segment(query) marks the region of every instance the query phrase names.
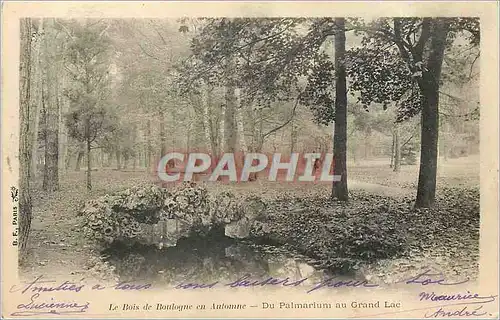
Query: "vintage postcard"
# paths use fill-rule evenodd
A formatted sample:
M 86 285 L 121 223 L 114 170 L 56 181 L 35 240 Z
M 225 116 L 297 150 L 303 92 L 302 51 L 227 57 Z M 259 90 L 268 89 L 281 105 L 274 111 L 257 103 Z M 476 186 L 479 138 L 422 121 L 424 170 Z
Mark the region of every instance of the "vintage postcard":
M 2 2 L 2 220 L 2 318 L 115 318 L 462 318 L 499 319 L 498 234 L 499 71 L 498 2 L 339 2 L 335 1 L 245 2 L 216 1 L 142 2 L 9 2 Z

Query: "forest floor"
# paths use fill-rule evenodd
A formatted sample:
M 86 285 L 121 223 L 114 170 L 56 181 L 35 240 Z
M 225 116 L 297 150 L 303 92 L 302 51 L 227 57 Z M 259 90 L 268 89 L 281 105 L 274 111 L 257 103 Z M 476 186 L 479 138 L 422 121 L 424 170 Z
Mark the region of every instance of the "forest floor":
M 413 210 L 411 205 L 416 193 L 418 166 L 402 166 L 401 172 L 395 173 L 387 164 L 387 160 L 366 162 L 349 165 L 349 185 L 351 199 L 346 206 L 327 201 L 331 188 L 330 184 L 297 184 L 270 182 L 263 179 L 248 183 L 232 185 L 222 184 L 211 186 L 211 191 L 228 190 L 238 194 L 256 194 L 275 202 L 267 221 L 272 227 L 267 237 L 275 243 L 286 245 L 324 262 L 327 266 L 346 267 L 356 270 L 372 281 L 393 282 L 426 269 L 432 268 L 440 271 L 452 278 L 477 277 L 479 249 L 479 157 L 470 157 L 439 162 L 438 175 L 437 206 L 430 210 Z M 95 253 L 81 232 L 77 214 L 85 201 L 139 184 L 157 182 L 156 176 L 138 171 L 120 171 L 108 169 L 92 171 L 93 189 L 88 193 L 85 187 L 85 172 L 70 172 L 61 177 L 61 191 L 50 194 L 40 191 L 40 186 L 34 186 L 33 197 L 33 218 L 29 244 L 29 255 L 21 267 L 21 277 L 29 277 L 42 274 L 54 276 L 73 275 L 87 276 L 89 262 Z M 353 257 L 363 255 L 363 247 L 372 252 L 365 260 L 371 262 L 359 265 Z M 347 253 L 336 250 L 339 241 L 353 246 Z M 348 235 L 349 244 L 337 237 L 339 233 Z M 352 237 L 354 232 L 360 232 L 359 238 Z M 297 219 L 290 219 L 291 215 L 299 215 Z

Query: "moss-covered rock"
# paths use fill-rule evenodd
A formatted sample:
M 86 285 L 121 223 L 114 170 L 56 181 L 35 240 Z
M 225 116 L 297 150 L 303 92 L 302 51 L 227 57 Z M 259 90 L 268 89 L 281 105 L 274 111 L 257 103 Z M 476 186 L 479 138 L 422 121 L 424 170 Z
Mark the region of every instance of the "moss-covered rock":
M 133 244 L 137 242 L 147 244 L 154 244 L 160 247 L 167 246 L 175 246 L 179 238 L 189 236 L 191 232 L 202 233 L 207 232 L 216 227 L 226 227 L 226 235 L 232 237 L 243 238 L 248 236 L 252 224 L 262 213 L 266 204 L 258 197 L 245 198 L 237 197 L 229 192 L 223 192 L 215 195 L 208 192 L 206 186 L 193 183 L 185 183 L 173 189 L 167 189 L 152 185 L 139 187 L 133 187 L 113 195 L 107 195 L 88 202 L 80 212 L 84 219 L 83 228 L 85 235 L 89 238 L 106 245 L 116 241 Z

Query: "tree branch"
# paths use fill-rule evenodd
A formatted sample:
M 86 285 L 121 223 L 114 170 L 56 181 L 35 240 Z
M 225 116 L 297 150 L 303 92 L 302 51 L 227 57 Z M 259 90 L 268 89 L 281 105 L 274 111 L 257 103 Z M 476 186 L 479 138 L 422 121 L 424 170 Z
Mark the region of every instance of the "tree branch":
M 58 19 L 54 19 L 55 23 L 57 23 L 62 29 L 63 27 L 63 29 L 70 39 L 73 39 L 73 35 L 71 33 L 68 28 L 58 21 Z
M 137 43 L 142 52 L 149 57 L 154 59 L 158 61 L 162 61 L 159 58 L 149 53 L 142 47 L 140 43 Z
M 166 46 L 168 46 L 168 44 L 164 37 L 163 37 L 159 31 L 156 27 L 156 25 L 152 20 L 151 23 L 153 27 L 153 28 L 156 32 L 162 41 L 162 43 Z
M 408 140 L 399 147 L 402 148 L 408 143 L 412 140 L 415 134 L 413 134 L 408 138 L 410 139 L 406 139 Z
M 430 36 L 430 18 L 424 18 L 422 22 L 422 31 L 419 39 L 414 48 L 415 48 L 415 52 L 420 56 L 422 57 L 425 44 L 429 38 Z
M 478 59 L 480 56 L 480 52 L 478 52 L 478 53 L 473 60 L 470 67 L 470 70 L 468 78 L 471 79 L 472 77 L 473 68 L 475 63 Z
M 262 138 L 264 138 L 281 129 L 291 122 L 293 119 L 295 115 L 296 109 L 298 105 L 300 98 L 301 94 L 299 94 L 296 99 L 295 104 L 292 110 L 292 114 L 289 119 L 279 126 L 271 130 L 264 134 L 263 134 Z

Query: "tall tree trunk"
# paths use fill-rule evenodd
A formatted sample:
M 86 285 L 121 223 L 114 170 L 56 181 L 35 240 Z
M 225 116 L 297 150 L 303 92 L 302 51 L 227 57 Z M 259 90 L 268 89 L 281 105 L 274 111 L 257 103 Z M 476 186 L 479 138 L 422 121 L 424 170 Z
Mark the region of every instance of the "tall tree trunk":
M 121 170 L 122 169 L 121 158 L 121 153 L 120 148 L 118 148 L 115 150 L 116 162 L 116 166 L 117 170 Z
M 332 198 L 342 201 L 348 201 L 347 172 L 346 156 L 347 148 L 347 91 L 346 74 L 344 62 L 346 49 L 345 48 L 346 39 L 345 34 L 345 18 L 335 18 L 336 31 L 334 36 L 335 46 L 335 71 L 336 77 L 335 92 L 335 110 L 334 145 L 334 175 L 340 175 L 342 180 L 333 182 L 332 194 Z
M 83 145 L 79 151 L 78 150 L 77 157 L 75 167 L 75 171 L 79 171 L 81 167 L 81 162 L 84 156 Z
M 241 97 L 241 89 L 237 88 L 235 92 L 237 109 L 236 110 L 236 122 L 238 135 L 239 145 L 240 150 L 244 153 L 248 152 L 245 136 L 244 119 L 243 115 L 244 109 L 243 103 Z
M 38 130 L 40 119 L 40 115 L 42 100 L 41 98 L 42 94 L 42 86 L 41 82 L 42 78 L 41 73 L 41 63 L 43 55 L 42 45 L 44 41 L 44 19 L 38 19 L 38 28 L 36 32 L 36 41 L 31 43 L 35 46 L 32 49 L 32 57 L 34 60 L 31 66 L 32 70 L 31 83 L 32 81 L 31 88 L 33 90 L 31 98 L 32 103 L 37 105 L 33 108 L 34 114 L 34 118 L 32 118 L 34 129 L 32 132 L 32 137 L 33 141 L 32 146 L 32 162 L 31 179 L 35 179 L 38 173 L 37 166 L 38 168 Z
M 189 120 L 187 131 L 186 144 L 186 152 L 190 153 L 189 152 L 191 147 L 191 138 L 193 127 L 193 121 L 191 120 Z
M 45 69 L 44 67 L 41 73 L 41 79 L 39 80 L 41 83 L 41 89 L 42 87 L 40 98 L 40 109 L 38 113 L 38 117 L 37 138 L 34 143 L 37 145 L 37 152 L 33 154 L 39 159 L 37 159 L 34 171 L 38 172 L 42 165 L 45 170 L 45 158 L 40 156 L 45 155 L 46 145 L 47 121 L 47 83 L 45 79 Z M 38 152 L 40 149 L 39 145 L 43 146 L 43 153 Z M 43 144 L 39 143 L 43 140 Z M 45 174 L 42 172 L 42 176 Z
M 43 185 L 44 190 L 49 191 L 55 191 L 59 189 L 59 178 L 58 174 L 59 160 L 59 110 L 58 91 L 57 65 L 53 56 L 57 54 L 57 49 L 55 45 L 55 38 L 53 26 L 53 19 L 47 19 L 46 33 L 50 35 L 50 39 L 44 42 L 45 72 L 44 71 L 43 87 L 45 92 L 43 95 L 45 103 L 45 131 L 44 135 L 45 141 L 45 145 Z
M 294 152 L 297 141 L 297 130 L 293 118 L 291 122 L 290 145 L 290 154 Z
M 98 149 L 99 151 L 99 157 L 98 155 L 99 161 L 99 168 L 104 168 L 105 164 L 105 156 L 106 156 L 104 151 L 103 151 L 102 148 Z
M 208 88 L 206 88 L 206 84 L 202 84 L 201 95 L 201 102 L 203 111 L 202 120 L 204 136 L 205 136 L 206 152 L 210 152 L 212 149 L 211 138 L 209 124 L 209 119 L 208 92 Z
M 396 172 L 400 172 L 401 156 L 401 148 L 400 137 L 399 126 L 396 124 L 394 127 L 394 164 L 393 171 Z
M 128 163 L 130 158 L 128 153 L 126 152 L 125 151 L 123 158 L 123 169 L 127 169 L 128 167 Z
M 70 167 L 72 158 L 73 156 L 72 154 L 68 152 L 67 156 L 65 158 L 65 163 L 64 165 L 65 171 L 68 171 Z M 68 148 L 65 149 L 68 150 Z
M 32 171 L 32 161 L 33 125 L 32 127 L 34 113 L 36 113 L 37 105 L 33 103 L 31 95 L 32 91 L 31 81 L 32 73 L 33 56 L 32 43 L 32 36 L 35 31 L 32 22 L 31 18 L 22 18 L 20 21 L 20 40 L 21 44 L 20 49 L 20 110 L 19 114 L 20 122 L 19 164 L 19 257 L 20 261 L 24 260 L 27 254 L 27 244 L 30 231 L 32 215 L 32 205 L 30 191 L 30 179 Z
M 60 65 L 62 74 L 61 75 L 61 88 L 58 93 L 59 95 L 59 131 L 59 139 L 58 137 L 59 145 L 59 162 L 58 166 L 60 171 L 58 175 L 61 175 L 62 171 L 66 171 L 68 167 L 66 164 L 68 162 L 67 158 L 69 158 L 68 151 L 68 140 L 67 129 L 64 123 L 64 116 L 69 110 L 69 99 L 63 95 L 63 91 L 66 87 L 68 82 L 68 76 L 63 67 L 63 61 Z
M 138 134 L 138 128 L 136 123 L 135 122 L 132 126 L 132 138 L 131 155 L 133 159 L 132 168 L 135 172 L 135 170 L 137 166 L 138 151 L 136 147 Z
M 227 152 L 234 153 L 236 150 L 237 141 L 236 130 L 236 105 L 237 101 L 235 93 L 235 88 L 232 84 L 226 87 L 226 96 L 225 98 L 226 102 L 224 122 L 225 126 L 225 151 Z
M 252 132 L 253 132 L 252 136 L 252 140 L 251 151 L 255 153 L 259 153 L 263 150 L 264 139 L 263 134 L 264 134 L 263 130 L 262 109 L 258 109 L 255 113 L 253 113 L 251 118 Z M 256 181 L 258 178 L 258 172 L 252 172 L 249 176 L 249 181 Z
M 227 143 L 226 142 L 226 122 L 227 120 L 226 117 L 227 101 L 226 99 L 226 103 L 221 106 L 221 122 L 219 126 L 219 146 L 221 153 L 225 152 L 226 150 Z M 227 97 L 227 92 L 226 95 Z
M 207 152 L 211 152 L 213 154 L 211 155 L 216 155 L 216 149 L 212 136 L 210 128 L 210 122 L 208 106 L 205 102 L 203 105 L 203 127 L 204 131 L 205 141 Z
M 395 133 L 393 128 L 392 134 L 392 138 L 391 151 L 390 168 L 393 168 L 394 164 L 395 142 Z
M 90 129 L 90 119 L 87 119 L 86 124 L 86 145 L 87 163 L 86 182 L 87 190 L 91 190 L 92 189 L 91 176 L 91 150 Z
M 152 172 L 152 155 L 151 136 L 151 121 L 152 120 L 148 119 L 146 125 L 146 150 L 145 154 L 146 160 L 146 168 L 148 172 Z
M 415 207 L 431 207 L 435 200 L 437 165 L 437 155 L 439 124 L 439 84 L 446 42 L 449 26 L 445 19 L 436 18 L 434 20 L 434 29 L 430 39 L 430 46 L 426 66 L 420 86 L 423 97 L 422 101 L 421 128 L 421 150 L 419 176 L 417 194 Z
M 166 132 L 165 123 L 166 119 L 165 118 L 165 114 L 164 110 L 160 110 L 159 113 L 159 117 L 160 125 L 159 123 L 160 139 L 160 144 L 161 144 L 159 152 L 159 158 L 157 159 L 161 159 L 166 153 L 167 148 L 166 147 L 167 144 L 166 139 Z
M 211 103 L 210 94 L 211 89 L 209 85 L 205 84 L 204 83 L 202 91 L 202 97 L 201 101 L 203 110 L 203 126 L 207 151 L 212 153 L 212 156 L 217 156 L 218 154 L 216 138 L 217 138 L 214 133 L 214 129 L 212 126 L 210 107 L 210 101 Z
M 365 129 L 364 136 L 364 160 L 369 159 L 373 156 L 372 152 L 372 148 L 371 141 L 372 132 L 371 128 L 367 127 L 369 128 Z
M 236 87 L 235 92 L 235 99 L 236 105 L 235 116 L 237 133 L 238 139 L 238 143 L 239 151 L 241 152 L 240 156 L 236 159 L 238 168 L 242 168 L 244 164 L 244 156 L 248 151 L 245 136 L 244 120 L 243 115 L 244 110 L 243 101 L 241 97 L 241 89 Z

